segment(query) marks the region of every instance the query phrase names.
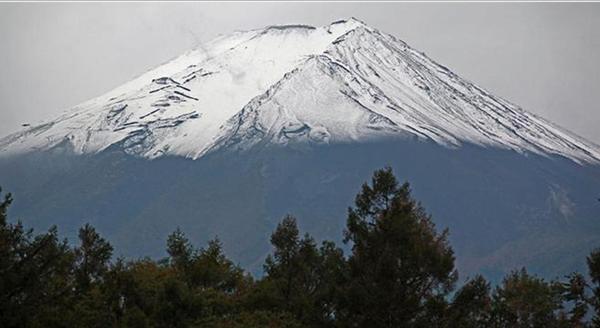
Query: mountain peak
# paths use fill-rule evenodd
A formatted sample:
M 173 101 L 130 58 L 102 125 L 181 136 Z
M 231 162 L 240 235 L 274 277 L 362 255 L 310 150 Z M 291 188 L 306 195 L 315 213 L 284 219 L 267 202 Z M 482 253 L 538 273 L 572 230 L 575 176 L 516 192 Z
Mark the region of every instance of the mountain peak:
M 271 31 L 281 31 L 300 30 L 314 30 L 317 28 L 316 27 L 308 25 L 298 24 L 289 24 L 287 25 L 271 25 L 264 28 L 265 33 L 266 32 Z
M 362 21 L 353 17 L 349 17 L 351 18 L 338 20 L 331 23 L 323 27 L 327 29 L 331 33 L 339 33 L 344 34 L 350 31 L 354 30 L 358 28 L 366 28 L 370 30 L 372 29 L 369 27 Z
M 593 144 L 537 117 L 465 80 L 394 37 L 380 32 L 353 17 L 317 27 L 300 24 L 272 26 L 221 37 L 175 59 L 102 96 L 75 107 L 68 113 L 45 124 L 34 126 L 0 140 L 0 155 L 16 154 L 49 149 L 67 144 L 77 153 L 96 153 L 116 144 L 128 153 L 148 158 L 170 155 L 197 158 L 231 144 L 233 140 L 246 140 L 250 145 L 263 141 L 279 144 L 293 142 L 360 142 L 377 137 L 414 137 L 452 147 L 467 143 L 543 154 L 564 156 L 579 162 L 600 162 L 600 148 Z
M 367 26 L 367 24 L 363 21 L 352 16 L 350 18 L 337 20 L 333 22 L 330 23 L 329 26 L 341 24 L 354 26 L 358 25 Z
M 288 32 L 301 31 L 308 32 L 320 29 L 326 30 L 330 33 L 345 33 L 358 27 L 367 27 L 367 25 L 362 21 L 354 17 L 349 17 L 351 18 L 337 20 L 325 26 L 317 27 L 311 25 L 301 24 L 294 24 L 272 25 L 267 26 L 261 29 L 251 30 L 252 31 L 259 31 L 263 34 L 271 32 Z

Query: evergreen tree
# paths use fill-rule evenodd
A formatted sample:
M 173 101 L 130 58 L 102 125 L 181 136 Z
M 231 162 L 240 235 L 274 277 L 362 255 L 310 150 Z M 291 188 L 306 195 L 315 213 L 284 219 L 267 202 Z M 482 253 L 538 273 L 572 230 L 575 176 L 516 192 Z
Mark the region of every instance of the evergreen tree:
M 464 284 L 455 294 L 451 303 L 446 321 L 452 325 L 450 326 L 468 328 L 485 327 L 489 325 L 492 302 L 490 292 L 491 291 L 490 284 L 482 276 L 478 275 Z
M 169 320 L 168 312 L 172 305 L 165 301 L 165 299 L 170 300 L 165 294 L 165 284 L 176 279 L 180 279 L 181 276 L 176 274 L 172 268 L 157 264 L 156 262 L 149 259 L 143 259 L 128 263 L 119 280 L 124 280 L 123 282 L 127 288 L 123 288 L 121 292 L 125 296 L 123 304 L 124 308 L 122 322 L 148 322 L 147 326 L 162 326 L 158 323 L 163 323 Z M 177 317 L 174 321 L 180 321 Z M 172 315 L 179 314 L 177 312 Z
M 243 270 L 226 257 L 223 252 L 221 242 L 216 238 L 208 242 L 208 248 L 200 250 L 195 258 L 191 261 L 190 276 L 192 286 L 199 286 L 202 288 L 211 288 L 229 294 L 233 294 L 245 287 L 245 285 L 250 283 L 249 277 L 245 275 Z
M 595 314 L 593 318 L 593 323 L 594 327 L 600 327 L 600 249 L 595 249 L 587 258 L 587 262 L 589 273 L 590 278 L 592 283 L 594 284 L 592 290 L 593 295 L 590 301 L 591 306 L 594 308 Z
M 9 207 L 13 200 L 12 197 L 13 196 L 9 193 L 5 193 L 4 198 L 0 203 L 0 222 L 3 226 L 7 224 L 7 219 L 8 219 L 7 215 L 7 211 Z M 0 188 L 0 195 L 2 192 L 2 188 Z
M 600 327 L 600 249 L 591 253 L 587 260 L 592 286 L 592 297 L 588 297 L 588 286 L 582 274 L 572 273 L 565 282 L 547 281 L 527 273 L 526 269 L 511 272 L 491 294 L 490 285 L 481 275 L 469 280 L 450 298 L 456 278 L 453 253 L 447 241 L 447 232 L 438 233 L 422 206 L 411 197 L 408 183 L 400 186 L 388 167 L 375 172 L 371 184 L 364 184 L 349 212 L 345 240 L 353 249 L 348 259 L 333 242 L 325 241 L 319 246 L 309 234 L 301 235 L 294 217 L 286 216 L 271 235 L 273 251 L 265 261 L 265 276 L 257 282 L 226 257 L 219 239 L 210 240 L 206 248 L 196 249 L 179 228 L 169 236 L 167 242 L 168 259 L 158 262 L 147 258 L 126 262 L 121 259 L 111 263 L 113 247 L 88 224 L 79 230 L 80 245 L 71 249 L 65 241 L 59 241 L 56 227 L 38 236 L 18 222 L 10 223 L 6 214 L 12 199 L 8 193 L 0 202 L 0 326 L 7 327 L 441 327 L 517 327 Z M 589 323 L 587 312 L 590 305 L 597 312 Z
M 201 311 L 202 307 L 202 303 L 196 303 L 193 294 L 183 281 L 176 276 L 168 276 L 162 281 L 157 296 L 157 307 L 153 313 L 157 326 L 162 327 L 188 327 L 193 321 L 197 312 Z
M 561 319 L 567 326 L 575 328 L 585 326 L 585 318 L 588 311 L 588 301 L 586 293 L 587 284 L 583 275 L 579 273 L 573 273 L 567 277 L 568 281 L 561 284 L 562 292 L 562 297 L 563 307 L 567 307 L 568 311 Z
M 175 231 L 168 236 L 167 241 L 167 252 L 169 255 L 170 264 L 175 268 L 183 272 L 187 270 L 195 254 L 193 248 L 191 244 L 179 227 Z
M 201 323 L 206 324 L 236 315 L 241 311 L 240 306 L 241 300 L 254 281 L 245 272 L 226 257 L 222 250 L 221 242 L 217 239 L 209 241 L 207 248 L 196 251 L 197 255 L 193 260 L 189 271 L 190 283 L 189 287 L 195 298 L 195 302 L 201 305 L 201 311 L 193 314 L 196 323 Z
M 332 327 L 337 326 L 338 318 L 341 314 L 340 309 L 340 300 L 343 295 L 343 288 L 348 282 L 348 266 L 342 250 L 330 241 L 323 241 L 319 251 L 320 260 L 317 274 L 319 281 L 315 297 L 317 305 L 310 322 L 314 328 L 315 326 L 324 327 Z
M 288 310 L 291 308 L 292 298 L 294 296 L 295 280 L 302 264 L 297 261 L 297 257 L 300 247 L 299 231 L 294 217 L 290 216 L 286 216 L 278 225 L 275 231 L 271 236 L 271 243 L 274 248 L 273 255 L 269 255 L 266 260 L 264 268 L 267 276 L 272 281 L 277 284 L 278 296 L 284 309 Z
M 501 285 L 496 288 L 493 294 L 493 323 L 495 327 L 512 327 L 516 328 L 543 327 L 559 327 L 559 320 L 557 316 L 561 307 L 561 296 L 559 286 L 555 283 L 549 283 L 540 278 L 528 274 L 526 270 L 522 269 L 511 273 L 504 279 Z
M 77 262 L 76 275 L 79 288 L 83 292 L 87 291 L 92 283 L 96 282 L 102 278 L 108 269 L 109 262 L 112 256 L 113 248 L 104 238 L 102 238 L 90 224 L 86 224 L 84 227 L 80 228 L 79 233 L 80 246 L 75 249 Z
M 25 229 L 20 222 L 13 224 L 8 222 L 7 210 L 12 201 L 10 194 L 6 194 L 0 204 L 0 323 L 5 327 L 21 327 L 41 325 L 46 326 L 54 326 L 58 324 L 60 316 L 68 306 L 70 293 L 73 287 L 72 280 L 69 276 L 72 271 L 73 263 L 73 254 L 65 241 L 59 241 L 57 230 L 53 227 L 46 233 L 35 236 L 32 229 Z
M 352 244 L 352 253 L 349 258 L 349 280 L 345 301 L 345 324 L 349 326 L 364 327 L 408 327 L 419 326 L 421 317 L 426 319 L 437 314 L 427 312 L 432 308 L 439 308 L 439 302 L 451 289 L 456 279 L 453 252 L 447 241 L 447 230 L 438 235 L 430 218 L 419 203 L 412 199 L 408 182 L 400 187 L 390 168 L 375 171 L 371 185 L 364 184 L 361 192 L 357 195 L 354 208 L 350 208 L 345 236 L 345 241 Z
M 121 326 L 128 321 L 131 316 L 135 316 L 136 320 L 144 322 L 144 318 L 139 316 L 140 309 L 138 305 L 140 300 L 136 284 L 126 262 L 122 259 L 118 259 L 115 263 L 111 265 L 109 269 L 104 276 L 103 283 L 99 289 L 101 291 L 108 315 L 112 326 Z
M 268 256 L 265 265 L 266 276 L 260 286 L 265 292 L 263 301 L 271 309 L 278 309 L 291 313 L 300 322 L 312 327 L 323 327 L 332 325 L 337 311 L 337 302 L 336 298 L 344 270 L 345 264 L 342 251 L 331 242 L 326 242 L 319 248 L 312 237 L 305 235 L 301 239 L 295 217 L 286 216 L 272 235 L 271 240 L 274 250 L 273 255 Z

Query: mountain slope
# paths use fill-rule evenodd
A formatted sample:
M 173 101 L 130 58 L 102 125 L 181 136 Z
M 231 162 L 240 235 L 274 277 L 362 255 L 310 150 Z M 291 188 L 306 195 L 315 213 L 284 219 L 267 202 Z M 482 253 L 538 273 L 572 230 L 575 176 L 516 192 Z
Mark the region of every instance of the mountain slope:
M 231 139 L 234 130 L 237 138 L 241 138 L 244 127 L 259 121 L 259 126 L 254 125 L 246 134 L 253 135 L 262 128 L 260 135 L 273 134 L 277 142 L 287 142 L 291 135 L 303 136 L 315 130 L 323 141 L 361 141 L 384 134 L 388 136 L 409 134 L 420 139 L 427 139 L 451 147 L 458 147 L 463 142 L 515 150 L 521 153 L 530 152 L 562 155 L 578 161 L 597 162 L 600 157 L 599 147 L 484 91 L 410 48 L 402 42 L 364 26 L 359 26 L 335 40 L 325 52 L 310 59 L 290 74 L 298 76 L 286 77 L 270 90 L 247 105 L 240 113 L 230 120 L 220 138 Z M 356 120 L 356 110 L 361 111 L 368 117 Z M 303 127 L 300 134 L 296 127 Z
M 260 94 L 308 56 L 323 51 L 334 39 L 361 23 L 353 20 L 320 28 L 298 25 L 268 27 L 264 29 L 238 33 L 218 39 L 153 70 L 105 95 L 75 107 L 68 113 L 46 124 L 17 133 L 0 141 L 0 153 L 15 154 L 51 148 L 66 141 L 71 145 L 76 153 L 97 153 L 114 144 L 120 143 L 127 152 L 144 157 L 152 158 L 167 154 L 194 157 L 201 152 L 218 131 L 219 127 L 254 97 Z
M 365 141 L 381 137 L 414 137 L 450 147 L 457 147 L 464 143 L 511 149 L 521 153 L 556 154 L 579 162 L 595 163 L 600 161 L 600 147 L 494 96 L 458 76 L 402 42 L 355 19 L 349 19 L 318 28 L 300 25 L 278 26 L 235 34 L 215 40 L 202 49 L 192 51 L 105 95 L 81 105 L 56 120 L 17 133 L 0 140 L 0 154 L 10 155 L 51 148 L 66 143 L 77 153 L 96 153 L 114 145 L 120 145 L 127 153 L 148 158 L 170 155 L 198 158 L 238 139 L 254 139 L 251 144 L 262 142 L 256 138 L 271 134 L 269 141 L 284 143 L 291 139 L 323 143 Z
M 597 193 L 600 188 L 600 148 L 466 81 L 408 45 L 353 18 L 317 28 L 302 25 L 276 26 L 224 36 L 159 67 L 102 96 L 79 105 L 55 120 L 0 139 L 0 186 L 16 195 L 11 215 L 40 230 L 55 224 L 69 240 L 76 240 L 78 227 L 89 221 L 126 257 L 164 256 L 164 238 L 179 225 L 198 246 L 218 235 L 232 259 L 258 273 L 269 249 L 268 236 L 284 214 L 298 215 L 300 227 L 317 238 L 341 241 L 347 208 L 361 185 L 375 169 L 391 165 L 400 181 L 409 181 L 439 228 L 449 228 L 460 271 L 464 276 L 482 272 L 493 279 L 522 266 L 550 278 L 584 269 L 586 254 L 600 244 Z

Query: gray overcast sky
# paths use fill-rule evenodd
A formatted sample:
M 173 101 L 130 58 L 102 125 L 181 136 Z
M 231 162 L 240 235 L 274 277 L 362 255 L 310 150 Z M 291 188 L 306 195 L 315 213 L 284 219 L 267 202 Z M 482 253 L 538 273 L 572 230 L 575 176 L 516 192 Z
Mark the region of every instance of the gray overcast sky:
M 600 91 L 600 3 L 296 3 L 0 3 L 0 136 L 18 130 L 21 123 L 37 123 L 87 99 L 97 96 L 170 59 L 220 34 L 278 24 L 303 23 L 317 26 L 327 24 L 337 19 L 355 16 L 368 24 L 403 40 L 459 74 L 496 94 L 600 144 L 600 107 L 597 102 Z

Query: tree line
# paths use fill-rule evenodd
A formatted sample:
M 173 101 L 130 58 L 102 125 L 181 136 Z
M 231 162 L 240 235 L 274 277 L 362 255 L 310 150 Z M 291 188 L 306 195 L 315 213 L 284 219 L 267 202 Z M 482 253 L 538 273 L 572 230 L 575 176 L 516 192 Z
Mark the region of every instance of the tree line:
M 0 326 L 5 327 L 600 327 L 600 250 L 593 251 L 587 259 L 589 282 L 582 273 L 574 273 L 561 280 L 547 281 L 522 269 L 509 273 L 495 288 L 482 276 L 472 277 L 459 286 L 454 253 L 447 239 L 448 231 L 437 231 L 430 216 L 412 196 L 408 183 L 399 184 L 389 167 L 375 172 L 370 183 L 365 183 L 348 212 L 344 241 L 351 249 L 347 255 L 332 241 L 316 242 L 309 234 L 301 234 L 294 217 L 286 215 L 271 235 L 272 252 L 265 260 L 263 277 L 256 279 L 225 256 L 220 242 L 216 238 L 202 248 L 194 247 L 179 228 L 167 237 L 166 247 L 168 256 L 158 261 L 146 258 L 136 260 L 112 259 L 113 247 L 88 224 L 79 229 L 79 243 L 74 247 L 59 238 L 56 227 L 38 235 L 20 223 L 9 223 L 6 212 L 13 199 L 8 193 L 0 203 Z

